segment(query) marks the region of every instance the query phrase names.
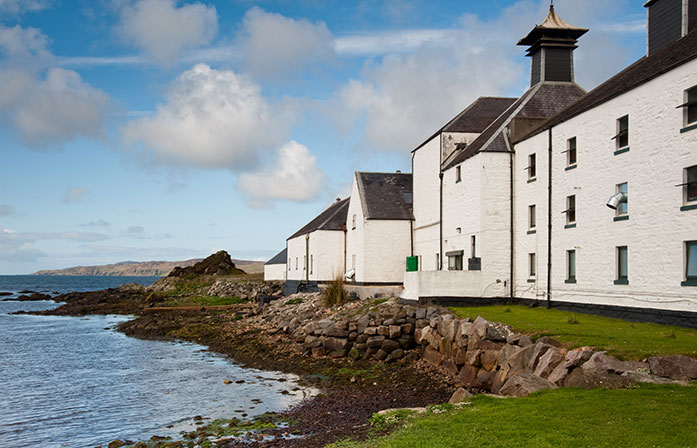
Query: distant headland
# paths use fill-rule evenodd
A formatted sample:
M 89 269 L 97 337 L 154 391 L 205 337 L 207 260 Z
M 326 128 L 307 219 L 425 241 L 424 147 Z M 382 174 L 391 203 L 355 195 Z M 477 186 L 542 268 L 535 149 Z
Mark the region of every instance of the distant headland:
M 32 275 L 60 276 L 165 276 L 175 267 L 186 267 L 191 266 L 203 259 L 190 259 L 182 261 L 154 261 L 138 262 L 128 261 L 111 264 L 95 266 L 79 266 L 62 269 L 52 270 L 39 270 Z M 263 263 L 254 261 L 233 259 L 236 266 L 244 266 L 245 271 L 251 273 L 263 272 Z

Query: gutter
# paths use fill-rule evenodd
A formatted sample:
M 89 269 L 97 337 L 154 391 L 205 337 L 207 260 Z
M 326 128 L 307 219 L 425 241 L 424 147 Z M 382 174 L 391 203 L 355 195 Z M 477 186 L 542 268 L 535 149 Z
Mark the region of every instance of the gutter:
M 440 201 L 439 214 L 440 212 L 439 225 L 439 242 L 440 246 L 439 251 L 439 263 L 438 270 L 442 270 L 443 262 L 443 182 L 444 174 L 441 170 L 439 174 L 440 182 L 440 189 L 439 194 L 440 198 L 439 203 Z
M 551 308 L 551 284 L 552 262 L 552 160 L 553 150 L 552 146 L 553 138 L 552 128 L 550 127 L 548 131 L 548 237 L 547 260 L 547 309 Z

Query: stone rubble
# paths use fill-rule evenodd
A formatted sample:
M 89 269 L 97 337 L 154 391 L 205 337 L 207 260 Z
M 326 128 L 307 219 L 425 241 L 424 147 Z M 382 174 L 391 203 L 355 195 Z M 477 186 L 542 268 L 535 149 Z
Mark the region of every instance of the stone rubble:
M 457 386 L 509 396 L 525 396 L 538 391 L 560 387 L 628 387 L 638 382 L 665 383 L 684 383 L 697 378 L 697 360 L 682 356 L 666 356 L 650 358 L 646 363 L 621 361 L 586 346 L 569 350 L 553 338 L 543 337 L 534 342 L 526 335 L 515 333 L 509 326 L 478 317 L 474 320 L 458 318 L 442 307 L 403 304 L 394 298 L 379 304 L 375 301 L 352 302 L 335 308 L 327 308 L 322 305 L 319 293 L 294 295 L 272 302 L 251 318 L 255 326 L 271 334 L 283 334 L 295 342 L 295 350 L 307 356 L 360 359 L 371 359 L 388 363 L 404 358 L 411 360 L 421 359 L 440 370 Z M 467 395 L 460 392 L 455 399 L 460 401 Z

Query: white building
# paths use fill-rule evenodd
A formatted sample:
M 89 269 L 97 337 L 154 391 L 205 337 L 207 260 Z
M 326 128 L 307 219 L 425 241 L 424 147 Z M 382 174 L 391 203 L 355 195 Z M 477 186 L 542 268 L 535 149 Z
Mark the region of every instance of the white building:
M 647 3 L 649 22 L 648 55 L 600 86 L 516 144 L 516 174 L 522 172 L 526 160 L 532 153 L 538 156 L 538 182 L 529 184 L 519 175 L 515 184 L 515 280 L 517 297 L 547 299 L 556 302 L 595 305 L 625 313 L 625 307 L 680 312 L 697 312 L 697 128 L 697 34 L 691 31 L 697 27 L 697 0 L 653 0 Z M 531 227 L 526 209 L 532 206 L 537 208 L 537 226 Z M 619 194 L 614 199 L 620 202 L 616 209 L 606 207 L 609 198 L 618 193 L 626 194 L 626 203 Z
M 287 258 L 287 249 L 284 249 L 264 264 L 264 281 L 285 281 L 287 278 L 286 262 Z
M 414 237 L 415 253 L 424 260 L 420 271 L 406 273 L 404 299 L 442 299 L 513 298 L 513 277 L 512 248 L 514 155 L 511 140 L 537 126 L 582 97 L 586 92 L 573 81 L 573 52 L 576 40 L 588 30 L 568 25 L 551 8 L 548 17 L 518 44 L 528 46 L 528 54 L 532 59 L 531 86 L 518 100 L 500 99 L 495 105 L 487 106 L 493 99 L 481 98 L 463 113 L 479 124 L 452 136 L 442 132 L 428 143 L 417 149 L 414 159 L 415 193 L 415 226 Z M 430 263 L 435 251 L 435 264 Z M 453 140 L 458 143 L 453 147 L 449 143 Z
M 397 285 L 403 283 L 407 257 L 411 255 L 412 197 L 412 175 L 403 173 L 371 173 L 355 172 L 346 223 L 346 278 L 351 283 L 361 285 Z
M 286 279 L 294 281 L 317 282 L 327 282 L 345 273 L 344 258 L 345 238 L 346 234 L 345 230 L 349 200 L 338 200 L 287 240 L 287 248 Z
M 650 0 L 648 6 L 648 55 L 586 95 L 574 82 L 573 57 L 576 40 L 588 30 L 566 24 L 551 7 L 548 18 L 518 43 L 527 46 L 532 61 L 531 88 L 480 132 L 462 133 L 454 150 L 446 149 L 443 129 L 415 151 L 414 158 L 414 248 L 421 260 L 419 272 L 407 272 L 404 298 L 465 300 L 486 298 L 542 300 L 558 306 L 573 306 L 629 316 L 645 311 L 672 319 L 693 319 L 697 308 L 697 32 L 697 0 Z M 616 210 L 605 207 L 610 197 Z

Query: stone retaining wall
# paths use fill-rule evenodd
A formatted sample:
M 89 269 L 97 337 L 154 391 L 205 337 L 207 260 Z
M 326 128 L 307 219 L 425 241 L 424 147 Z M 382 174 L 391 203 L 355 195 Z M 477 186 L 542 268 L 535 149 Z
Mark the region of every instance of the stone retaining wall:
M 257 318 L 257 323 L 272 333 L 284 332 L 294 341 L 296 350 L 310 356 L 348 357 L 353 359 L 370 358 L 385 362 L 392 362 L 403 358 L 422 359 L 446 373 L 455 383 L 464 387 L 481 389 L 500 395 L 523 396 L 541 390 L 565 386 L 593 388 L 598 387 L 621 388 L 640 382 L 663 383 L 682 382 L 697 379 L 697 360 L 681 356 L 654 357 L 642 362 L 624 362 L 588 347 L 569 350 L 553 339 L 544 337 L 534 342 L 526 335 L 513 332 L 509 326 L 483 319 L 459 319 L 443 307 L 402 305 L 395 300 L 371 306 L 369 302 L 355 302 L 333 310 L 323 309 L 318 302 L 319 295 L 308 297 L 295 296 L 275 302 Z

